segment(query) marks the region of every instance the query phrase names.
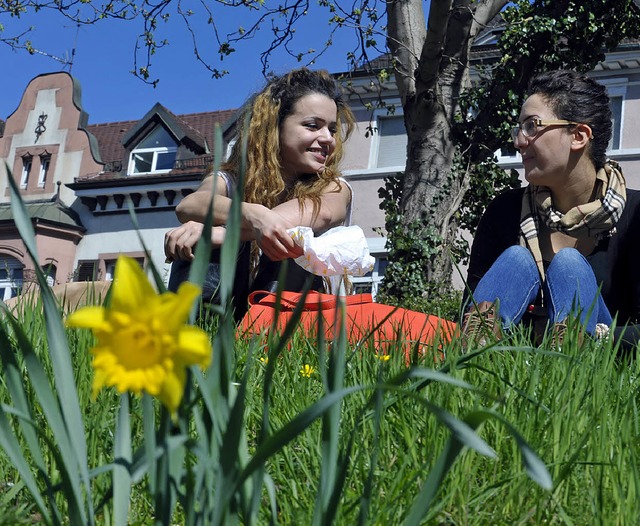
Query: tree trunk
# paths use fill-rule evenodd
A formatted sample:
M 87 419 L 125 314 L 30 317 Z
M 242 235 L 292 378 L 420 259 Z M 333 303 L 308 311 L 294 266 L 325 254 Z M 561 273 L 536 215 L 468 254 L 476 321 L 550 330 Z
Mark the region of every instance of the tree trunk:
M 416 222 L 421 222 L 422 235 L 418 234 L 417 242 L 429 242 L 439 236 L 440 240 L 434 257 L 427 267 L 427 280 L 442 283 L 450 283 L 452 271 L 451 247 L 457 232 L 455 213 L 468 184 L 461 170 L 454 170 L 456 147 L 452 134 L 455 118 L 459 111 L 459 96 L 470 87 L 469 54 L 473 39 L 479 30 L 497 14 L 507 2 L 503 0 L 476 2 L 469 0 L 431 0 L 427 34 L 414 33 L 410 38 L 407 32 L 421 21 L 424 27 L 424 17 L 421 0 L 398 0 L 388 2 L 388 43 L 396 61 L 396 78 L 402 101 L 408 138 L 407 162 L 400 205 L 406 226 Z

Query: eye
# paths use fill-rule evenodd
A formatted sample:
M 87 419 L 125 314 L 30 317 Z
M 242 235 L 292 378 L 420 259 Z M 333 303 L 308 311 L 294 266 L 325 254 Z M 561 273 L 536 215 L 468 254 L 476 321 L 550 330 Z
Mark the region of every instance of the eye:
M 332 136 L 335 136 L 337 132 L 337 128 L 333 127 L 331 127 L 330 126 L 329 131 Z
M 536 120 L 529 120 L 522 123 L 521 127 L 523 131 L 526 136 L 531 137 L 535 136 L 537 132 L 537 125 L 535 121 Z
M 314 122 L 308 122 L 304 124 L 304 126 L 310 129 L 318 129 L 318 125 Z

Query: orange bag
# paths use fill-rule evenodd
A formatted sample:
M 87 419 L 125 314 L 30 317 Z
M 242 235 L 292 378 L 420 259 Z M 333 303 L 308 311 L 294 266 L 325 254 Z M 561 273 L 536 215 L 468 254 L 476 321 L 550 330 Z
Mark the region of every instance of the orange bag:
M 341 297 L 346 306 L 346 335 L 349 343 L 356 344 L 368 338 L 372 338 L 377 352 L 386 355 L 391 348 L 402 348 L 408 362 L 417 343 L 420 354 L 436 346 L 442 350 L 442 344 L 449 342 L 456 329 L 456 323 L 435 316 L 383 304 L 373 302 L 371 294 L 358 294 Z M 327 341 L 335 338 L 337 308 L 337 296 L 312 291 L 307 294 L 299 324 L 308 335 L 317 336 L 320 315 L 323 319 L 323 325 Z M 239 324 L 240 333 L 252 335 L 265 334 L 274 326 L 277 301 L 277 294 L 261 291 L 255 291 L 249 297 L 249 310 Z M 280 295 L 280 311 L 274 327 L 281 332 L 292 317 L 293 311 L 303 298 L 303 293 L 284 292 Z

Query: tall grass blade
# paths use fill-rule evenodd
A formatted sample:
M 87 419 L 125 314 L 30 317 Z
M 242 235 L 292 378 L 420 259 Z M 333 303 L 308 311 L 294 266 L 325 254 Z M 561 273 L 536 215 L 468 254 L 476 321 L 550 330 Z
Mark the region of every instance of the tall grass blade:
M 157 487 L 157 467 L 155 459 L 155 454 L 157 446 L 156 441 L 156 431 L 155 427 L 156 423 L 154 403 L 153 398 L 149 395 L 145 393 L 142 398 L 142 407 L 143 429 L 144 438 L 143 447 L 146 469 L 148 473 L 148 481 L 150 494 L 155 494 Z
M 358 519 L 358 526 L 365 526 L 368 519 L 373 495 L 374 475 L 377 466 L 377 462 L 380 445 L 379 441 L 382 419 L 384 398 L 382 389 L 377 388 L 374 392 L 373 401 L 374 401 L 373 416 L 373 448 L 365 481 L 362 494 L 360 498 L 360 509 Z M 356 436 L 356 428 L 352 432 L 352 438 Z
M 64 416 L 60 408 L 60 403 L 52 388 L 49 376 L 45 371 L 43 365 L 18 322 L 15 318 L 9 316 L 8 320 L 11 324 L 24 360 L 30 383 L 41 406 L 44 417 L 56 441 L 59 454 L 56 458 L 60 460 L 59 469 L 63 479 L 62 483 L 65 488 L 65 496 L 70 508 L 70 514 L 80 520 L 84 512 L 82 493 L 78 478 L 78 470 L 71 439 L 65 425 Z M 52 454 L 56 455 L 55 446 L 53 446 Z
M 360 391 L 365 390 L 366 386 L 354 386 L 335 391 L 325 396 L 298 414 L 290 421 L 270 436 L 258 447 L 250 461 L 241 472 L 236 483 L 236 489 L 241 484 L 263 463 L 269 458 L 283 448 L 303 432 L 318 418 L 334 405 L 350 394 Z
M 545 464 L 529 445 L 515 427 L 501 414 L 491 409 L 487 409 L 483 411 L 477 411 L 477 414 L 485 413 L 488 417 L 492 417 L 501 422 L 515 439 L 521 454 L 523 465 L 528 476 L 541 487 L 546 490 L 551 490 L 553 486 L 553 482 Z
M 435 496 L 437 493 L 446 475 L 453 465 L 456 459 L 463 449 L 464 445 L 454 434 L 447 442 L 444 449 L 436 461 L 417 497 L 414 499 L 413 504 L 405 523 L 406 526 L 417 526 L 423 523 L 423 519 L 428 512 Z M 473 419 L 473 422 L 469 425 L 475 429 L 482 421 L 482 419 Z
M 331 524 L 337 511 L 338 496 L 342 493 L 342 488 L 348 469 L 349 455 L 340 455 L 339 439 L 341 406 L 340 400 L 326 411 L 322 418 L 322 441 L 321 448 L 322 458 L 319 487 L 314 514 L 314 524 Z M 345 358 L 347 350 L 346 331 L 346 307 L 339 297 L 336 306 L 336 327 L 338 332 L 328 355 L 328 368 L 324 368 L 325 359 L 325 342 L 324 319 L 321 312 L 318 312 L 318 348 L 320 368 L 326 395 L 343 388 L 345 369 Z
M 66 335 L 57 305 L 39 263 L 34 232 L 30 220 L 13 176 L 7 164 L 6 167 L 8 177 L 11 207 L 17 229 L 34 264 L 34 269 L 39 285 L 44 310 L 46 331 L 54 374 L 57 395 L 64 418 L 62 425 L 66 436 L 58 436 L 59 441 L 73 442 L 71 452 L 75 458 L 75 466 L 70 472 L 74 495 L 77 500 L 80 518 L 84 524 L 94 524 L 94 513 L 91 495 L 85 433 L 70 356 Z M 83 483 L 85 498 L 76 477 L 74 472 L 78 473 Z M 71 467 L 71 459 L 66 460 Z M 88 508 L 86 512 L 83 500 Z
M 114 526 L 126 526 L 129 524 L 128 517 L 129 506 L 131 494 L 132 480 L 130 470 L 130 466 L 132 454 L 131 443 L 131 432 L 129 410 L 129 394 L 125 393 L 120 396 L 120 405 L 118 410 L 117 421 L 115 432 L 114 452 L 113 483 L 113 514 Z
M 129 215 L 141 246 L 145 255 L 146 261 L 150 262 L 149 267 L 158 291 L 160 293 L 166 292 L 166 287 L 163 279 L 157 268 L 153 263 L 152 255 L 146 244 L 142 235 L 142 230 L 139 225 L 139 224 L 133 203 L 129 199 L 128 206 Z
M 3 374 L 7 388 L 14 406 L 17 410 L 29 415 L 33 421 L 32 409 L 28 401 L 27 396 L 22 379 L 21 369 L 17 362 L 16 357 L 15 350 L 5 330 L 8 323 L 5 318 L 13 315 L 5 309 L 5 305 L 3 303 L 0 307 L 0 311 L 5 311 L 0 316 L 4 316 L 5 320 L 0 325 L 0 359 L 2 364 Z M 26 424 L 21 418 L 20 423 L 21 431 L 31 456 L 36 467 L 40 473 L 46 473 L 46 469 L 43 456 L 41 450 L 36 434 L 31 424 Z M 18 321 L 14 318 L 13 324 L 18 325 Z M 28 344 L 23 341 L 22 345 Z
M 5 404 L 0 404 L 0 445 L 5 452 L 20 475 L 30 494 L 47 524 L 60 524 L 60 521 L 53 521 L 47 506 L 42 498 L 37 482 L 34 477 L 30 466 L 22 453 L 21 445 L 11 431 L 12 426 L 7 416 Z M 24 420 L 29 421 L 31 416 L 24 414 Z

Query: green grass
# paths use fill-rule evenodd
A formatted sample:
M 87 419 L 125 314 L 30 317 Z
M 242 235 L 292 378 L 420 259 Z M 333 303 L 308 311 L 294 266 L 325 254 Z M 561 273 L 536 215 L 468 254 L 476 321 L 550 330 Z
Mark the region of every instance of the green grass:
M 366 386 L 346 396 L 338 409 L 338 461 L 347 454 L 350 460 L 339 497 L 334 524 L 403 524 L 451 434 L 425 405 L 425 400 L 461 418 L 481 410 L 495 411 L 511 423 L 546 463 L 554 486 L 547 492 L 530 479 L 523 468 L 521 454 L 511 432 L 498 419 L 490 419 L 479 427 L 479 434 L 497 453 L 492 459 L 470 450 L 463 451 L 442 483 L 423 524 L 635 524 L 640 516 L 640 422 L 638 412 L 638 361 L 618 361 L 610 342 L 598 344 L 587 340 L 581 349 L 570 338 L 561 353 L 527 346 L 522 332 L 483 352 L 462 356 L 457 341 L 449 345 L 445 362 L 434 366 L 473 386 L 473 391 L 438 381 L 407 380 L 399 384 L 403 391 L 393 391 L 391 380 L 407 369 L 403 354 L 397 351 L 387 363 L 377 358 L 371 344 L 345 351 L 343 387 Z M 318 419 L 265 463 L 275 491 L 279 524 L 313 524 L 322 472 L 327 469 L 323 453 L 323 437 L 328 424 Z M 319 351 L 317 342 L 296 333 L 289 348 L 274 359 L 268 413 L 271 432 L 281 428 L 326 394 L 321 371 L 333 352 Z M 94 339 L 86 331 L 71 331 L 68 338 L 85 428 L 90 469 L 111 462 L 118 395 L 106 389 L 93 401 L 90 395 L 91 374 L 89 351 Z M 0 524 L 37 524 L 39 517 L 30 496 L 4 453 L 0 453 Z M 266 363 L 255 359 L 248 375 L 244 429 L 252 455 L 263 420 Z M 36 309 L 23 312 L 20 321 L 51 375 L 42 316 Z M 133 487 L 129 520 L 133 524 L 152 524 L 153 508 L 145 480 Z M 133 398 L 131 407 L 134 447 L 142 443 L 141 401 Z M 246 372 L 249 342 L 236 341 L 235 380 Z M 106 493 L 111 478 L 106 474 L 93 478 L 94 496 Z M 257 522 L 268 524 L 269 508 L 265 491 Z M 0 402 L 11 404 L 2 375 Z M 434 368 L 433 358 L 425 356 L 419 370 Z M 110 522 L 96 502 L 98 524 Z M 300 374 L 306 363 L 315 369 L 309 378 Z M 29 398 L 37 418 L 40 412 L 35 396 Z M 44 460 L 55 471 L 53 457 Z M 56 499 L 63 510 L 63 498 Z M 175 523 L 183 516 L 179 509 Z M 376 392 L 375 385 L 387 387 Z M 372 402 L 378 392 L 379 404 Z M 258 349 L 258 357 L 267 357 Z

